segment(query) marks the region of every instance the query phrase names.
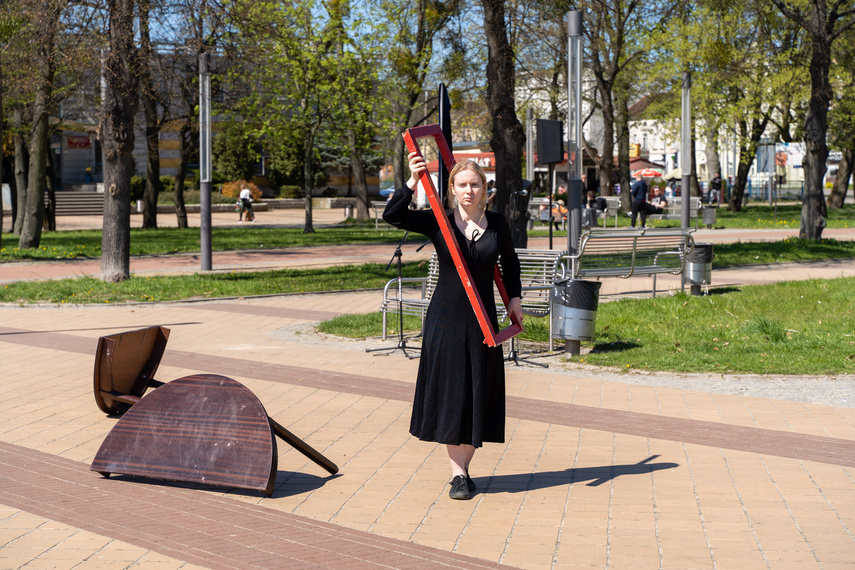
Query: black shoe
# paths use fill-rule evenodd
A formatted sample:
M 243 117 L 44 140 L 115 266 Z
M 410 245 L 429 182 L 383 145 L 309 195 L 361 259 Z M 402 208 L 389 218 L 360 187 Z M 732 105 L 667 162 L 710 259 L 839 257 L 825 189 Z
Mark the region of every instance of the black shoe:
M 472 480 L 467 471 L 466 476 L 466 481 L 467 487 L 470 493 L 474 492 L 477 488 L 477 487 L 473 480 Z
M 453 478 L 451 482 L 451 488 L 449 492 L 449 498 L 454 499 L 464 500 L 470 498 L 470 492 L 467 485 L 466 476 L 464 475 L 458 475 Z

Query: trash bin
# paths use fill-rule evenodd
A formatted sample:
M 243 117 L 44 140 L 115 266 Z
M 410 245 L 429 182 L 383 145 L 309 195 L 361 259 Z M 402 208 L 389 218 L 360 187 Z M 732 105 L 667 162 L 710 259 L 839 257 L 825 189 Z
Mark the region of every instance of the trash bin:
M 573 354 L 579 354 L 579 342 L 595 340 L 595 323 L 598 304 L 599 290 L 602 283 L 598 281 L 588 281 L 572 279 L 562 279 L 555 282 L 552 290 L 551 309 L 552 328 L 554 337 L 569 341 L 564 351 Z
M 354 217 L 354 206 L 351 204 L 346 204 L 344 208 L 344 215 L 345 219 L 352 218 Z
M 702 222 L 710 230 L 716 222 L 716 214 L 717 208 L 709 206 L 705 206 L 701 208 Z
M 692 290 L 692 294 L 700 294 L 700 286 L 711 284 L 711 266 L 713 258 L 713 244 L 709 243 L 695 243 L 694 248 L 686 259 L 686 279 L 690 283 Z

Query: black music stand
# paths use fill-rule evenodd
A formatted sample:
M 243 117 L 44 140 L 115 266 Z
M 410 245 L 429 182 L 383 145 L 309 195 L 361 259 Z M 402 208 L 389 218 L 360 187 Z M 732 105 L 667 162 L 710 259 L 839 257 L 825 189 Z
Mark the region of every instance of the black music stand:
M 397 260 L 397 284 L 398 306 L 399 328 L 399 340 L 397 346 L 385 348 L 366 349 L 366 352 L 387 352 L 391 354 L 400 349 L 406 357 L 410 359 L 418 358 L 418 355 L 411 355 L 407 352 L 408 348 L 419 351 L 420 347 L 408 347 L 404 336 L 403 325 L 402 277 L 402 252 L 401 247 L 408 237 L 409 231 L 406 231 L 404 236 L 397 246 L 392 258 L 390 260 L 385 269 L 387 271 L 394 260 Z

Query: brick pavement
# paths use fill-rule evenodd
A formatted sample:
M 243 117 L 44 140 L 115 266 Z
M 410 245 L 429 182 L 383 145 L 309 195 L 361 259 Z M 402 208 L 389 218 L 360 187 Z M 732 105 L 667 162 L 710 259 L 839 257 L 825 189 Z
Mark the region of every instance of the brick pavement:
M 620 375 L 591 371 L 552 359 L 548 370 L 508 366 L 508 419 L 505 445 L 487 445 L 477 453 L 472 469 L 479 492 L 467 503 L 447 499 L 448 461 L 441 446 L 415 441 L 406 433 L 416 364 L 396 353 L 386 356 L 365 353 L 364 349 L 394 342 L 334 340 L 305 332 L 309 323 L 339 314 L 377 310 L 377 292 L 288 296 L 215 302 L 105 307 L 0 307 L 0 568 L 55 568 L 432 567 L 607 568 L 855 568 L 855 402 L 852 379 L 729 379 L 692 375 Z M 116 421 L 97 410 L 91 391 L 95 342 L 99 336 L 156 324 L 173 329 L 157 378 L 166 381 L 197 372 L 221 373 L 241 381 L 257 394 L 271 416 L 336 462 L 342 470 L 334 478 L 289 447 L 280 443 L 276 490 L 271 498 L 245 491 L 113 477 L 105 480 L 88 469 L 99 445 Z M 852 275 L 851 262 L 749 268 L 741 273 L 714 272 L 714 284 L 764 282 L 804 276 Z M 325 263 L 357 254 L 388 259 L 388 245 L 372 252 L 362 246 L 356 251 L 345 248 L 288 253 L 295 262 Z M 623 281 L 619 294 L 649 291 L 650 279 Z M 266 251 L 250 262 L 283 264 Z M 802 382 L 802 391 L 775 387 Z M 660 279 L 659 289 L 677 287 Z
M 0 308 L 0 465 L 0 568 L 111 568 L 372 567 L 468 567 L 573 568 L 579 567 L 852 568 L 855 558 L 855 408 L 705 391 L 702 376 L 690 388 L 610 378 L 553 361 L 548 370 L 509 366 L 507 443 L 488 445 L 478 452 L 471 471 L 480 491 L 468 502 L 447 499 L 448 466 L 443 448 L 408 436 L 409 404 L 417 363 L 397 354 L 378 356 L 363 351 L 381 341 L 334 341 L 304 333 L 305 324 L 333 314 L 376 310 L 377 292 L 292 296 L 223 302 L 122 307 Z M 166 381 L 200 371 L 232 376 L 255 392 L 271 416 L 341 466 L 334 478 L 286 445 L 279 445 L 279 469 L 274 496 L 218 488 L 100 477 L 87 467 L 115 420 L 98 411 L 91 392 L 94 345 L 99 336 L 157 323 L 173 330 L 157 378 Z

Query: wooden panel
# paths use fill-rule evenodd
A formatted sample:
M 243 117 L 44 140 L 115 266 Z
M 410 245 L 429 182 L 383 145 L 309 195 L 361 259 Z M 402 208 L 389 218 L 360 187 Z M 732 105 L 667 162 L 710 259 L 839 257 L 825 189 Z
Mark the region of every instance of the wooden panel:
M 464 287 L 485 338 L 484 342 L 490 346 L 496 346 L 523 331 L 523 325 L 513 317 L 511 325 L 496 333 L 493 328 L 477 289 L 472 284 L 472 277 L 450 225 L 435 190 L 432 179 L 427 171 L 423 171 L 420 176 L 420 181 L 428 197 L 430 204 Z M 451 172 L 455 161 L 439 125 L 410 128 L 402 135 L 410 152 L 415 152 L 422 156 L 417 139 L 432 137 L 436 143 L 447 169 Z M 502 279 L 498 263 L 494 269 L 494 281 L 506 308 L 509 301 Z
M 155 374 L 165 349 L 170 330 L 159 326 L 155 326 L 99 338 L 96 353 L 94 373 L 94 392 L 97 405 L 103 411 L 109 414 L 118 413 L 126 407 L 120 404 L 119 396 L 142 397 L 149 385 L 153 383 Z
M 198 374 L 177 379 L 162 386 L 135 404 L 119 419 L 102 444 L 90 469 L 106 476 L 113 473 L 257 490 L 272 495 L 277 467 L 276 444 L 267 414 L 262 404 L 250 390 L 233 379 L 213 374 Z

